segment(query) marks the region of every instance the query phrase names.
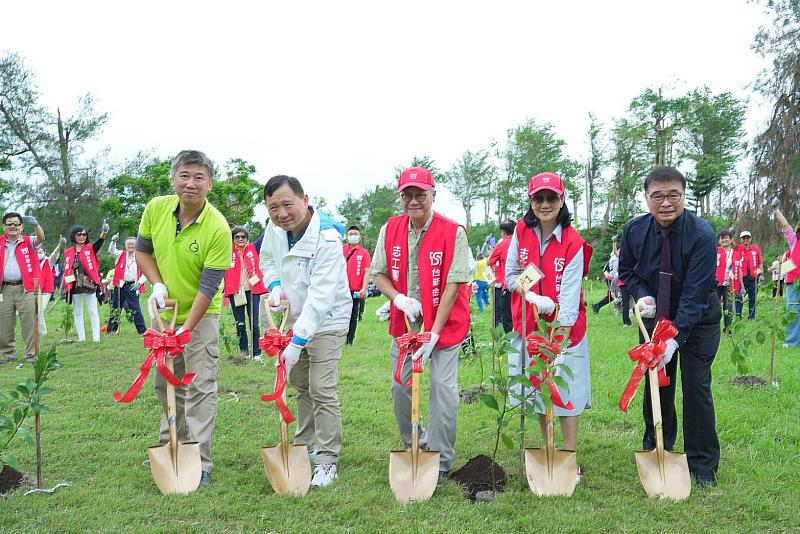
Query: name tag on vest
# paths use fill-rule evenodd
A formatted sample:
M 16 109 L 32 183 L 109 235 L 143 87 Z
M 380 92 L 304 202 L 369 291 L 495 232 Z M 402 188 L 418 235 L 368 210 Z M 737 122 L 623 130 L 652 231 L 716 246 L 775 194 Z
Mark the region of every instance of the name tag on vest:
M 537 268 L 535 264 L 531 263 L 520 275 L 517 280 L 519 286 L 526 292 L 530 290 L 537 283 L 544 278 L 544 274 Z

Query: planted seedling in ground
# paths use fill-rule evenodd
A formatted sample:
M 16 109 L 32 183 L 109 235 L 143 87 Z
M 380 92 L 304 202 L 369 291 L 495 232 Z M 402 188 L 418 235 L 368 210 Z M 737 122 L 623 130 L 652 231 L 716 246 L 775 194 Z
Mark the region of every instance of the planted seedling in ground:
M 7 395 L 0 393 L 0 466 L 3 470 L 0 474 L 0 494 L 13 488 L 21 482 L 18 460 L 8 449 L 11 442 L 18 437 L 26 443 L 36 447 L 37 480 L 37 488 L 42 488 L 41 431 L 40 415 L 48 409 L 42 402 L 43 397 L 53 391 L 43 384 L 48 380 L 50 372 L 61 368 L 55 349 L 50 350 L 39 354 L 38 358 L 34 365 L 34 377 L 19 384 Z M 35 438 L 23 424 L 30 414 L 35 415 Z

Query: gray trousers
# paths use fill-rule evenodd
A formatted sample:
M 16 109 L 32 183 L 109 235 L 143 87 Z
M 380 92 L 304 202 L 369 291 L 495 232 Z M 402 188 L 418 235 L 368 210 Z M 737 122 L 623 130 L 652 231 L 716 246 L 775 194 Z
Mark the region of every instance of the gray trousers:
M 34 334 L 35 308 L 35 294 L 31 292 L 26 292 L 22 284 L 13 285 L 3 284 L 0 290 L 2 297 L 0 304 L 0 358 L 10 361 L 16 359 L 15 331 L 17 314 L 19 315 L 22 326 L 22 335 L 25 345 L 26 361 L 35 362 L 35 338 Z
M 426 362 L 423 376 L 430 375 L 429 421 L 425 435 L 421 440 L 428 450 L 440 451 L 440 471 L 451 471 L 454 457 L 454 449 L 457 433 L 457 422 L 459 403 L 458 378 L 458 359 L 461 343 L 448 347 L 434 350 L 430 361 Z M 404 387 L 392 379 L 392 399 L 396 418 L 401 436 L 407 448 L 411 445 L 411 387 Z M 393 340 L 390 350 L 392 377 L 399 357 L 398 345 Z M 403 366 L 402 376 L 403 382 L 410 381 L 412 367 L 410 355 Z
M 289 378 L 290 384 L 297 390 L 297 426 L 295 434 L 295 444 L 307 444 L 309 451 L 316 451 L 315 464 L 334 464 L 338 462 L 342 441 L 342 427 L 338 391 L 338 366 L 347 334 L 346 330 L 317 333 L 309 341 L 302 351 L 298 363 L 292 368 Z
M 182 354 L 173 360 L 175 374 L 180 378 L 187 372 L 197 372 L 194 379 L 188 386 L 176 388 L 176 415 L 177 433 L 179 442 L 199 442 L 203 471 L 210 472 L 213 466 L 210 449 L 217 409 L 219 358 L 218 340 L 219 336 L 219 315 L 205 315 L 197 324 L 191 334 L 191 340 Z M 161 422 L 160 435 L 160 443 L 166 443 L 170 440 L 166 415 L 167 407 L 166 396 L 167 382 L 159 373 L 155 372 L 155 388 L 164 412 Z

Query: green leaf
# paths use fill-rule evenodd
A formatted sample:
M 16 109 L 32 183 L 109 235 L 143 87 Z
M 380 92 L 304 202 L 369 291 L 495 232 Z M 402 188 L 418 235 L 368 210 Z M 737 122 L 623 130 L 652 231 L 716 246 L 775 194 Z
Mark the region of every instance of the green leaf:
M 25 412 L 26 411 L 21 408 L 17 408 L 14 412 L 13 416 L 15 424 L 18 425 L 24 420 L 25 416 Z
M 556 366 L 559 370 L 561 372 L 567 375 L 570 379 L 574 379 L 574 375 L 570 367 L 566 364 L 560 364 Z
M 499 412 L 500 410 L 498 403 L 494 396 L 488 393 L 480 393 L 479 398 L 484 405 L 494 410 Z
M 504 445 L 507 449 L 512 450 L 514 449 L 514 443 L 511 437 L 510 437 L 504 433 L 501 433 L 500 437 Z
M 19 428 L 19 429 L 17 434 L 23 442 L 32 447 L 35 443 L 34 438 L 31 434 L 29 429 L 23 426 Z
M 50 394 L 53 392 L 53 389 L 49 387 L 40 387 L 38 391 L 39 395 L 42 396 Z
M 14 469 L 19 470 L 19 464 L 17 459 L 12 453 L 8 452 L 0 453 L 0 465 L 8 465 Z
M 560 388 L 566 392 L 569 392 L 569 386 L 565 379 L 563 377 L 559 376 L 553 376 L 552 379 L 553 383 L 554 383 Z
M 765 333 L 761 330 L 760 330 L 756 332 L 756 341 L 759 345 L 763 345 L 766 341 L 766 337 Z

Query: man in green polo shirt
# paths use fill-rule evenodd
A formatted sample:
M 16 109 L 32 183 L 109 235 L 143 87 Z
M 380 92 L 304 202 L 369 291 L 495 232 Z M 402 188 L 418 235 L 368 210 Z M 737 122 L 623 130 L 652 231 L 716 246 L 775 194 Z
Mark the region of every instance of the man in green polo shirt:
M 191 340 L 182 354 L 174 359 L 175 373 L 180 377 L 187 372 L 198 373 L 188 386 L 176 389 L 177 411 L 176 419 L 179 441 L 199 441 L 202 463 L 201 485 L 209 485 L 212 465 L 210 447 L 215 422 L 217 398 L 219 316 L 221 307 L 220 283 L 231 262 L 232 242 L 228 224 L 223 215 L 205 199 L 213 183 L 213 164 L 203 152 L 188 150 L 179 153 L 172 162 L 171 181 L 177 194 L 153 198 L 144 209 L 136 245 L 136 260 L 142 272 L 154 287 L 147 305 L 152 315 L 152 301 L 156 300 L 163 309 L 166 298 L 177 299 L 179 307 L 178 331 L 187 330 L 191 332 Z M 168 426 L 166 416 L 166 381 L 156 373 L 155 387 L 165 414 L 162 418 L 160 440 L 165 444 L 168 440 Z

